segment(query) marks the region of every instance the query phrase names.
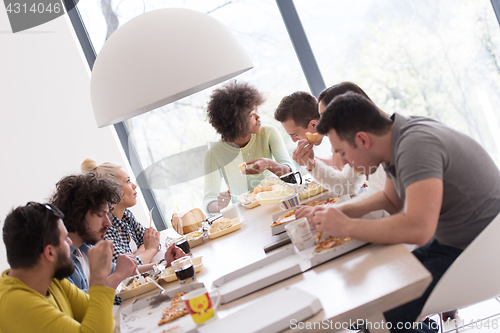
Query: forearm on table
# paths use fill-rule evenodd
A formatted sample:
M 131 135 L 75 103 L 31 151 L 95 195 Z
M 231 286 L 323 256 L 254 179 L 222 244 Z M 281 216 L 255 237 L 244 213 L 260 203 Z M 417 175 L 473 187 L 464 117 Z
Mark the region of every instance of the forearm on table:
M 151 263 L 147 264 L 139 265 L 137 268 L 140 273 L 142 273 L 150 271 L 156 263 Z
M 387 244 L 397 244 L 401 243 L 423 245 L 427 243 L 432 237 L 433 233 L 429 232 L 429 229 L 424 226 L 417 220 L 412 218 L 403 212 L 383 218 L 374 220 L 364 219 L 352 219 L 347 228 L 347 233 L 350 237 L 372 243 Z
M 377 211 L 383 209 L 390 213 L 396 213 L 401 210 L 396 211 L 396 209 L 387 197 L 383 191 L 381 191 L 369 197 L 362 201 L 350 204 L 347 204 L 340 206 L 341 211 L 346 215 L 352 218 L 359 218 L 371 212 Z
M 151 248 L 147 249 L 143 249 L 145 250 L 141 253 L 139 254 L 136 253 L 135 255 L 140 258 L 142 262 L 146 264 L 151 263 L 152 260 L 158 251 L 158 248 Z

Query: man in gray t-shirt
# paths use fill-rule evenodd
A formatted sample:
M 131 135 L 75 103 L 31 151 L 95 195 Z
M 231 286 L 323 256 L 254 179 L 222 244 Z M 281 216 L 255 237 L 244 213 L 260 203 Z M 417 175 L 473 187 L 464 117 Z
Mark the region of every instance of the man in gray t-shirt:
M 479 234 L 500 211 L 500 174 L 498 169 L 484 149 L 475 141 L 465 135 L 429 118 L 417 117 L 406 118 L 398 114 L 394 114 L 391 118 L 394 122 L 392 133 L 392 142 L 391 161 L 383 164 L 388 177 L 393 181 L 398 195 L 402 200 L 406 199 L 405 189 L 412 184 L 424 179 L 437 178 L 441 180 L 443 184 L 442 202 L 435 237 L 440 244 L 463 249 Z
M 326 108 L 317 127 L 319 134 L 328 134 L 333 149 L 340 154 L 344 163 L 348 163 L 358 172 L 370 174 L 382 163 L 388 175 L 384 190 L 363 201 L 339 207 L 320 207 L 308 212 L 308 220 L 316 229 L 338 237 L 351 237 L 369 242 L 386 244 L 397 243 L 416 244 L 422 246 L 413 253 L 426 266 L 433 276 L 433 281 L 422 297 L 386 313 L 386 320 L 397 326 L 396 322 L 413 322 L 419 314 L 427 298 L 437 282 L 462 251 L 500 212 L 500 171 L 485 150 L 471 138 L 440 123 L 427 118 L 417 117 L 406 118 L 397 114 L 388 119 L 371 101 L 358 94 L 347 93 L 335 98 Z M 375 221 L 358 219 L 368 213 L 381 209 L 385 210 L 392 215 Z M 406 330 L 391 329 L 391 332 L 434 332 L 424 324 L 421 328 Z M 301 216 L 300 208 L 295 215 Z

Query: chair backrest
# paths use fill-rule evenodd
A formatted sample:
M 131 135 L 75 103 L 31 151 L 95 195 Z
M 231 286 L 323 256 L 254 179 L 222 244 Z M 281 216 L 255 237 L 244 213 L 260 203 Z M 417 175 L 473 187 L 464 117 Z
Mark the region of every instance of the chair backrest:
M 473 241 L 462 253 L 449 268 L 445 273 L 431 293 L 422 310 L 421 315 L 417 318 L 421 318 L 428 315 L 465 307 L 500 295 L 500 261 L 497 256 L 500 254 L 500 241 L 497 239 L 500 234 L 500 213 Z

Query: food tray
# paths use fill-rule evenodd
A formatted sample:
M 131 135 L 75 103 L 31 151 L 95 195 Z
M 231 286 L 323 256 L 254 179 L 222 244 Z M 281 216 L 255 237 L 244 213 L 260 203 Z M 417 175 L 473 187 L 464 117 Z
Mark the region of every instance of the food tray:
M 199 232 L 200 231 L 195 231 L 184 235 L 188 241 L 189 244 L 191 248 L 202 244 L 203 242 L 203 233 L 201 232 L 199 236 L 188 239 L 190 236 L 191 235 Z
M 145 284 L 129 290 L 124 290 L 123 287 L 129 284 L 131 280 L 137 277 L 139 275 L 135 275 L 126 279 L 119 284 L 116 289 L 116 295 L 122 298 L 123 299 L 128 299 L 150 291 L 158 288 L 157 287 L 156 285 L 150 282 L 149 282 Z
M 254 199 L 253 201 L 247 204 L 245 204 L 241 203 L 242 206 L 248 209 L 254 208 L 260 206 L 260 203 L 256 200 Z
M 167 282 L 172 282 L 177 281 L 177 277 L 172 267 L 167 267 L 160 276 L 160 279 L 162 279 Z M 192 259 L 193 264 L 195 269 L 195 273 L 199 273 L 201 270 L 203 264 L 202 261 L 202 256 L 198 257 L 196 257 Z
M 313 196 L 326 191 L 326 189 L 322 186 L 319 184 L 317 184 L 317 185 L 303 192 L 300 192 L 299 195 L 302 199 L 307 199 Z
M 286 188 L 281 190 L 273 191 L 262 192 L 258 193 L 256 197 L 258 202 L 262 205 L 270 205 L 277 204 L 284 198 L 288 196 L 294 195 L 296 193 L 292 188 L 288 187 Z
M 233 225 L 229 228 L 222 230 L 218 232 L 212 233 L 208 232 L 208 236 L 210 239 L 214 239 L 225 235 L 235 231 L 241 228 L 242 223 L 243 219 L 240 217 L 232 219 L 231 220 L 231 221 Z
M 196 329 L 196 325 L 189 314 L 158 327 L 158 323 L 162 316 L 162 311 L 171 303 L 171 299 L 178 293 L 183 292 L 187 292 L 204 287 L 204 283 L 195 282 L 191 282 L 166 291 L 158 296 L 152 296 L 143 298 L 136 301 L 130 305 L 122 309 L 120 313 L 120 323 L 119 332 L 124 333 L 149 332 L 161 332 L 184 333 Z
M 253 191 L 251 191 L 240 195 L 237 198 L 241 205 L 248 209 L 254 208 L 258 206 L 260 206 L 260 204 L 256 199 L 254 193 L 253 195 Z

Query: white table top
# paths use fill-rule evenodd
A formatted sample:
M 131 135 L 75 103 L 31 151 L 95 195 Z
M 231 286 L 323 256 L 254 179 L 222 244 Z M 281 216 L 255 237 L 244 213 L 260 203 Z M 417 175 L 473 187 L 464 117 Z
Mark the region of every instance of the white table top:
M 393 245 L 378 245 L 370 244 L 314 268 L 308 271 L 219 307 L 218 315 L 222 318 L 250 304 L 262 296 L 288 286 L 293 286 L 318 297 L 323 307 L 322 311 L 307 322 L 320 322 L 324 320 L 343 322 L 355 321 L 359 318 L 368 319 L 382 319 L 381 313 L 421 296 L 431 280 L 431 275 L 406 248 L 403 244 Z M 207 239 L 203 244 L 192 249 L 193 257 L 203 256 L 203 269 L 197 276 L 199 282 L 203 282 L 208 289 L 212 290 L 212 282 L 221 276 L 266 257 L 263 247 L 278 239 L 278 235 L 272 237 L 270 227 L 273 215 L 281 210 L 274 204 L 273 206 L 260 206 L 253 209 L 239 208 L 244 220 L 242 229 L 213 240 Z M 179 282 L 161 283 L 167 289 L 177 287 Z M 162 238 L 175 232 L 170 229 L 162 232 Z M 132 300 L 123 301 L 122 307 L 130 304 Z

